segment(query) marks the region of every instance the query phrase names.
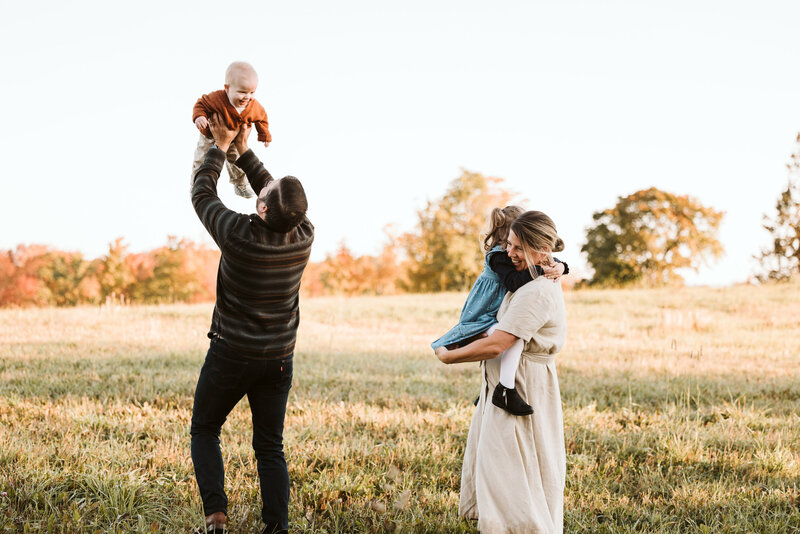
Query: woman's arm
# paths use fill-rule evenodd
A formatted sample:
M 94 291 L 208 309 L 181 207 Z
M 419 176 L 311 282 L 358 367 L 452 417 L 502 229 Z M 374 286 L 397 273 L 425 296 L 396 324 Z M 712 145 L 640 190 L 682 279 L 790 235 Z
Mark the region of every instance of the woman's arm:
M 495 358 L 501 354 L 515 342 L 518 338 L 513 335 L 501 330 L 495 330 L 490 336 L 481 338 L 460 348 L 452 350 L 448 350 L 444 347 L 439 347 L 436 351 L 436 356 L 444 363 L 448 364 L 480 361 Z

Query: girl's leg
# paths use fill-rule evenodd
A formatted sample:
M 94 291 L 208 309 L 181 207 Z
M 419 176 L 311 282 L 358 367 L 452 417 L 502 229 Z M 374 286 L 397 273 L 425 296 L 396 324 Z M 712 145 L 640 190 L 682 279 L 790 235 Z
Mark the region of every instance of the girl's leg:
M 517 339 L 513 345 L 504 351 L 501 355 L 500 383 L 507 389 L 515 389 L 515 376 L 520 359 L 524 344 L 521 339 Z M 488 337 L 495 331 L 497 322 L 486 331 Z
M 533 408 L 523 400 L 515 388 L 515 377 L 523 349 L 524 343 L 522 339 L 517 339 L 509 348 L 505 350 L 501 356 L 500 379 L 494 390 L 492 397 L 492 404 L 516 416 L 526 416 L 533 413 Z
M 522 339 L 517 339 L 512 346 L 505 350 L 501 356 L 500 379 L 500 383 L 507 389 L 515 389 L 515 377 L 519 363 L 524 344 Z

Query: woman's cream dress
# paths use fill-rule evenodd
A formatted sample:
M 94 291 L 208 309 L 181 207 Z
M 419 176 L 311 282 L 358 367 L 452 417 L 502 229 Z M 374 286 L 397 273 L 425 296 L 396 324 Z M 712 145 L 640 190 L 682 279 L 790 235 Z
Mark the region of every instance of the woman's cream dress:
M 497 328 L 524 340 L 525 346 L 516 376 L 516 387 L 519 393 L 535 410 L 531 416 L 515 416 L 491 404 L 491 395 L 499 379 L 500 357 L 483 362 L 481 395 L 470 426 L 462 473 L 459 514 L 478 521 L 478 527 L 482 534 L 554 534 L 563 532 L 563 500 L 566 466 L 561 400 L 554 356 L 564 345 L 566 329 L 565 311 L 560 284 L 541 276 L 505 297 L 497 315 L 499 322 Z

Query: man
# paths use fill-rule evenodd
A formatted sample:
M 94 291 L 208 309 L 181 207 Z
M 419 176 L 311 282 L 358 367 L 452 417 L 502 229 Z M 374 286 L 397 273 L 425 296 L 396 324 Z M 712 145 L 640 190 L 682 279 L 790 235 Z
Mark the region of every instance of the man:
M 309 257 L 315 229 L 306 217 L 307 201 L 300 181 L 290 176 L 275 181 L 247 145 L 250 128 L 242 126 L 239 132 L 229 130 L 213 116 L 209 125 L 217 146 L 212 147 L 194 178 L 192 200 L 196 213 L 221 250 L 221 257 L 217 277 L 216 302 L 209 334 L 210 346 L 196 386 L 191 427 L 191 453 L 203 505 L 208 532 L 224 533 L 228 503 L 224 488 L 224 468 L 219 442 L 221 428 L 231 410 L 247 394 L 252 413 L 253 441 L 262 496 L 262 518 L 266 524 L 264 534 L 288 532 L 289 477 L 283 451 L 282 436 L 287 399 L 292 379 L 293 355 L 299 316 L 298 307 L 300 280 Z M 228 149 L 232 143 L 241 155 L 235 164 L 245 172 L 254 191 L 259 192 L 256 202 L 256 214 L 246 215 L 227 209 L 217 195 L 216 186 Z

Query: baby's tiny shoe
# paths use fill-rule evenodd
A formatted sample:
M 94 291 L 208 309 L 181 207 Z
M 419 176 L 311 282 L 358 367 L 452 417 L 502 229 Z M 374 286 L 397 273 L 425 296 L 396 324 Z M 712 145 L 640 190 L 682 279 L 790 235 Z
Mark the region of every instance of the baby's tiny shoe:
M 256 195 L 249 184 L 245 181 L 246 182 L 238 182 L 240 183 L 233 182 L 235 194 L 241 197 L 248 198 L 252 198 Z

